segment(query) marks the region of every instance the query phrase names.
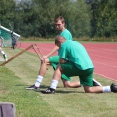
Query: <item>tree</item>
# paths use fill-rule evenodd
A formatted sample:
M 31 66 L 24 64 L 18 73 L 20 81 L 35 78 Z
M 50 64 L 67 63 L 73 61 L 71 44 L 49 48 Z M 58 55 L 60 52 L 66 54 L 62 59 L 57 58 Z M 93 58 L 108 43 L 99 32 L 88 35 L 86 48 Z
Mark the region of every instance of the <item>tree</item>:
M 116 29 L 117 25 L 117 1 L 115 0 L 105 0 L 107 1 L 103 0 L 93 0 L 92 5 L 92 23 L 91 21 L 92 25 L 92 36 L 104 37 L 108 37 L 115 36 L 117 35 L 117 27 Z
M 8 27 L 9 22 L 14 23 L 12 21 L 14 20 L 15 16 L 14 12 L 15 10 L 15 2 L 12 0 L 7 0 L 9 1 L 5 0 L 0 0 L 0 18 L 1 24 L 7 27 Z M 9 27 L 10 29 L 10 26 Z
M 0 14 L 4 14 L 5 11 L 5 17 L 4 15 L 1 19 L 4 24 L 8 25 L 8 21 L 13 27 L 14 31 L 15 31 L 21 35 L 26 37 L 33 36 L 42 37 L 46 38 L 54 36 L 58 34 L 58 33 L 54 28 L 54 18 L 57 16 L 61 15 L 65 18 L 66 24 L 66 28 L 67 28 L 72 32 L 73 36 L 82 36 L 89 35 L 90 33 L 90 18 L 89 5 L 86 4 L 85 1 L 80 0 L 76 1 L 68 0 L 28 0 L 22 0 L 19 4 L 15 4 L 14 0 L 8 0 L 11 1 L 6 3 L 6 0 L 1 0 L 0 3 L 6 5 L 3 9 L 4 12 Z M 0 7 L 0 11 L 2 12 L 2 10 Z M 10 13 L 9 11 L 8 9 L 10 9 Z

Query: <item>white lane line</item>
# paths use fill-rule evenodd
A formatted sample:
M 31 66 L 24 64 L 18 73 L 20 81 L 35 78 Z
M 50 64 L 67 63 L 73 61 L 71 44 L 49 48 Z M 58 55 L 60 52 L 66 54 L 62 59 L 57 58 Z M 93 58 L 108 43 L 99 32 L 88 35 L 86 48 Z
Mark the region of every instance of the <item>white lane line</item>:
M 94 71 L 94 74 L 98 75 L 111 80 L 116 81 L 117 81 L 116 79 L 112 78 L 109 77 L 102 74 L 96 73 Z

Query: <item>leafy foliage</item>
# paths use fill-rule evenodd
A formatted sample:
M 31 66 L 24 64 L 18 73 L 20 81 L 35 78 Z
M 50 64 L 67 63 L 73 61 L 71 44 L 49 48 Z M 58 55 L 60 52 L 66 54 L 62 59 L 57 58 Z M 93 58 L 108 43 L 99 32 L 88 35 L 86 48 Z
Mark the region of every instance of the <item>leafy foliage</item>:
M 65 18 L 67 26 L 67 27 L 75 36 L 80 35 L 78 34 L 84 35 L 88 34 L 90 30 L 89 28 L 90 26 L 89 24 L 90 20 L 87 8 L 87 4 L 81 0 L 78 1 L 80 2 L 75 2 L 68 0 L 62 1 L 64 0 L 23 0 L 19 3 L 21 4 L 15 4 L 13 0 L 9 0 L 13 2 L 7 2 L 7 6 L 6 3 L 6 1 L 2 0 L 1 3 L 2 4 L 6 5 L 4 9 L 0 8 L 0 11 L 4 10 L 4 18 L 2 15 L 0 18 L 1 22 L 2 20 L 2 25 L 6 26 L 6 27 L 11 29 L 9 25 L 9 21 L 12 26 L 14 30 L 15 31 L 23 36 L 27 37 L 31 36 L 44 37 L 48 38 L 49 37 L 54 36 L 58 33 L 54 28 L 54 18 L 57 16 L 61 15 Z M 9 12 L 9 9 L 13 10 L 11 11 L 13 12 Z M 83 24 L 83 27 L 87 27 L 86 28 L 82 28 L 82 26 Z M 85 19 L 87 19 L 87 22 L 85 22 Z
M 11 23 L 12 22 L 14 18 L 15 14 L 14 15 L 15 11 L 14 13 L 15 9 L 15 2 L 12 0 L 6 1 L 8 0 L 0 0 L 0 20 L 2 24 L 2 25 L 6 25 L 10 19 Z
M 104 38 L 104 36 L 107 37 L 116 36 L 117 34 L 117 27 L 116 29 L 117 25 L 117 1 L 115 0 L 105 0 L 107 1 L 103 0 L 94 0 L 92 3 L 92 24 L 93 34 L 91 35 L 95 36 L 93 35 L 101 37 L 103 36 Z
M 10 1 L 4 0 L 0 0 L 0 21 L 2 25 L 20 34 L 21 36 L 28 37 L 32 36 L 37 37 L 42 37 L 47 38 L 55 36 L 58 32 L 55 30 L 54 25 L 54 18 L 57 16 L 61 15 L 65 18 L 66 22 L 66 27 L 70 30 L 74 37 L 90 36 L 95 37 L 93 36 L 100 37 L 109 37 L 116 36 L 117 34 L 117 1 L 115 0 L 86 0 L 74 0 L 76 1 L 70 0 L 23 0 L 19 3 L 18 3 L 13 0 L 8 0 Z

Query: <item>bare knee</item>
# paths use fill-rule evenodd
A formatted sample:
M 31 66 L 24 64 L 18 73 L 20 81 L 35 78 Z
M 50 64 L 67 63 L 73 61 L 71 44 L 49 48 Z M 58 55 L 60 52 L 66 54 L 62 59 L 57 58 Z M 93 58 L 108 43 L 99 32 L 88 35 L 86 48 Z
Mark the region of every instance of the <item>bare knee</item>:
M 72 88 L 72 86 L 70 82 L 71 81 L 63 80 L 63 84 L 65 88 Z
M 89 90 L 85 90 L 86 93 L 93 93 Z
M 64 87 L 67 88 L 72 88 L 72 86 L 68 84 L 65 84 Z
M 41 60 L 41 64 L 45 64 L 49 65 L 50 63 L 49 59 L 48 58 L 44 60 Z

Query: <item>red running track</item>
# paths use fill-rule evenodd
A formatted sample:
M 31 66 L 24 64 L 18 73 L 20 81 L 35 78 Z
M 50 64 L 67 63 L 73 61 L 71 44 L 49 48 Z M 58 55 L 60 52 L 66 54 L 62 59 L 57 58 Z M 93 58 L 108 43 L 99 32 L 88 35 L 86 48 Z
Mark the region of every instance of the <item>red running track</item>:
M 94 73 L 107 78 L 112 80 L 117 81 L 117 74 L 116 76 L 117 70 L 117 43 L 86 43 L 82 44 L 84 45 L 88 52 L 92 60 L 95 67 L 94 72 Z M 37 43 L 38 46 L 44 55 L 45 55 L 49 52 L 50 52 L 53 47 L 54 47 L 54 43 Z M 32 44 L 34 43 L 22 43 L 21 48 L 23 48 L 23 49 L 27 47 Z M 28 50 L 31 52 L 34 52 L 34 50 L 32 49 Z M 57 55 L 57 54 L 58 53 L 54 54 Z

